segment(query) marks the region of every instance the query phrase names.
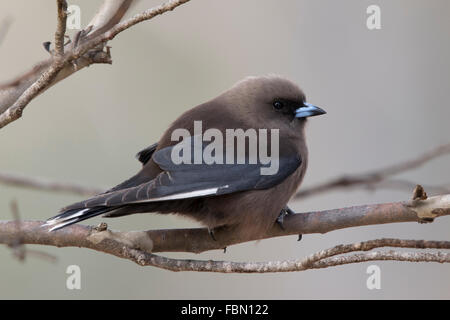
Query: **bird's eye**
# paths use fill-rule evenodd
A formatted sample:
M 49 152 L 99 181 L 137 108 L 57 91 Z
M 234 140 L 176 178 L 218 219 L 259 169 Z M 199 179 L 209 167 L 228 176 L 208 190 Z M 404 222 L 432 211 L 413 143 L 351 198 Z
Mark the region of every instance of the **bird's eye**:
M 282 109 L 284 105 L 283 104 L 283 103 L 277 100 L 278 101 L 274 101 L 273 106 L 274 108 L 278 110 Z

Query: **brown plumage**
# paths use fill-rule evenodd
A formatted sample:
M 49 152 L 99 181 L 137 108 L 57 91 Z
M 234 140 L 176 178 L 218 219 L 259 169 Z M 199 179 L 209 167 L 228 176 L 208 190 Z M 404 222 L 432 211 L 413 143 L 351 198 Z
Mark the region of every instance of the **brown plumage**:
M 242 237 L 253 237 L 264 233 L 274 224 L 290 198 L 296 191 L 302 181 L 307 167 L 308 155 L 304 133 L 306 117 L 326 113 L 321 109 L 305 102 L 305 96 L 299 87 L 287 79 L 277 76 L 249 77 L 239 82 L 221 95 L 182 114 L 164 133 L 158 143 L 145 149 L 138 154 L 138 158 L 143 164 L 142 169 L 133 177 L 104 193 L 84 201 L 73 204 L 61 210 L 60 214 L 48 220 L 47 224 L 53 226 L 52 230 L 102 214 L 109 217 L 114 217 L 144 212 L 175 213 L 193 218 L 211 229 L 226 227 L 232 232 L 236 232 Z M 224 134 L 229 129 L 279 129 L 279 170 L 274 176 L 258 176 L 255 165 L 244 164 L 224 165 L 216 164 L 212 166 L 205 164 L 175 167 L 166 156 L 179 141 L 171 141 L 171 135 L 175 129 L 185 128 L 194 136 L 194 121 L 202 121 L 203 131 L 214 127 Z

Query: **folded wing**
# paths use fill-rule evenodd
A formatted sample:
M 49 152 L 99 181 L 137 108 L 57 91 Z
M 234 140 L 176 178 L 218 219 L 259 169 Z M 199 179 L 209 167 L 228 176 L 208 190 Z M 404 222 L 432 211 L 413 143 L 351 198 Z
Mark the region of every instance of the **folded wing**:
M 104 213 L 126 205 L 149 202 L 168 201 L 198 197 L 215 196 L 249 190 L 267 189 L 280 183 L 295 171 L 301 165 L 301 159 L 298 154 L 280 155 L 278 162 L 278 170 L 274 175 L 261 175 L 261 169 L 271 164 L 263 165 L 259 161 L 255 164 L 249 164 L 247 160 L 242 164 L 219 164 L 215 163 L 209 164 L 204 163 L 194 164 L 194 156 L 192 152 L 191 162 L 178 164 L 173 161 L 173 149 L 181 146 L 179 145 L 167 147 L 157 151 L 151 150 L 151 158 L 163 171 L 154 179 L 132 187 L 117 190 L 113 188 L 111 192 L 104 193 L 84 201 L 79 202 L 62 209 L 62 213 L 48 220 L 53 225 L 70 221 L 70 224 Z M 202 150 L 207 146 L 203 143 Z M 144 159 L 143 163 L 150 159 Z

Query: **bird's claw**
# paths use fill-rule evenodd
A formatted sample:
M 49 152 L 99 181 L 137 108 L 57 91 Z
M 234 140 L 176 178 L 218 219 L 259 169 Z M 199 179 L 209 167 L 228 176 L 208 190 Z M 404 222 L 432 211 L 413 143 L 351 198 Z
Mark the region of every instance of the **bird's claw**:
M 284 224 L 284 220 L 285 216 L 295 214 L 295 212 L 288 207 L 287 206 L 281 210 L 279 215 L 276 221 L 282 230 L 285 230 Z M 302 238 L 302 234 L 299 234 L 298 236 L 298 240 L 296 241 L 300 241 Z
M 285 230 L 284 223 L 284 217 L 291 214 L 295 214 L 294 213 L 290 208 L 286 206 L 286 207 L 281 210 L 279 216 L 278 216 L 276 221 L 282 230 Z

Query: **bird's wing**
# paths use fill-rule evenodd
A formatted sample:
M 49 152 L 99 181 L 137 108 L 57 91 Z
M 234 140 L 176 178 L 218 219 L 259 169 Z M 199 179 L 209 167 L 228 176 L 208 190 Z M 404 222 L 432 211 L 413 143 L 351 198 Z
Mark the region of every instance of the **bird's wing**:
M 150 160 L 153 154 L 156 149 L 158 144 L 156 142 L 148 147 L 142 150 L 136 154 L 136 158 L 144 165 Z
M 295 153 L 279 156 L 278 171 L 271 175 L 261 175 L 261 169 L 271 165 L 249 164 L 247 160 L 244 164 L 193 164 L 175 164 L 172 158 L 172 152 L 177 145 L 166 147 L 153 153 L 152 159 L 163 171 L 152 180 L 133 187 L 117 190 L 96 196 L 85 201 L 77 203 L 62 209 L 62 211 L 84 208 L 90 208 L 100 206 L 114 207 L 129 204 L 182 199 L 189 198 L 221 195 L 248 190 L 267 189 L 280 183 L 295 171 L 301 165 L 301 156 Z

